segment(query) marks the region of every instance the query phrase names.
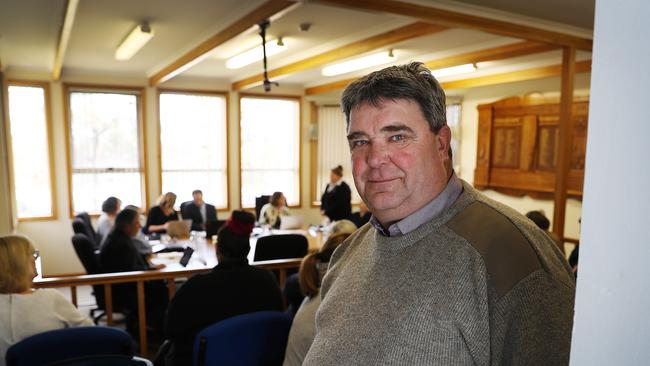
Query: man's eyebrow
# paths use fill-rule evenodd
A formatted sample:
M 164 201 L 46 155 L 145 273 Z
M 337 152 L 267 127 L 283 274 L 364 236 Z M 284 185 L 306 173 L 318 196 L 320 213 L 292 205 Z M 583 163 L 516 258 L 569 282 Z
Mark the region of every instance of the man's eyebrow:
M 368 137 L 368 135 L 366 133 L 358 131 L 354 131 L 356 132 L 351 132 L 351 133 L 347 135 L 347 139 L 350 140 L 366 137 Z
M 405 131 L 410 133 L 414 132 L 412 128 L 405 124 L 398 124 L 389 125 L 382 127 L 380 131 L 383 132 L 394 132 Z

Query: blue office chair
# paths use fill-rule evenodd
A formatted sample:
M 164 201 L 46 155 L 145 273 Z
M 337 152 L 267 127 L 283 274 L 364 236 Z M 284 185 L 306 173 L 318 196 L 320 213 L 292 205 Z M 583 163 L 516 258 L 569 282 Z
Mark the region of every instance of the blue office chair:
M 13 345 L 7 350 L 5 358 L 8 366 L 25 366 L 78 364 L 69 362 L 78 362 L 91 356 L 97 358 L 101 356 L 107 357 L 114 356 L 125 356 L 119 358 L 133 358 L 135 347 L 134 341 L 128 333 L 120 329 L 105 327 L 77 327 L 53 330 L 37 334 L 24 339 Z
M 204 329 L 197 335 L 194 345 L 194 366 L 229 365 L 235 366 L 240 365 L 254 366 L 259 365 L 282 365 L 288 336 L 292 321 L 291 316 L 284 312 L 272 311 L 263 311 L 236 316 L 223 320 Z

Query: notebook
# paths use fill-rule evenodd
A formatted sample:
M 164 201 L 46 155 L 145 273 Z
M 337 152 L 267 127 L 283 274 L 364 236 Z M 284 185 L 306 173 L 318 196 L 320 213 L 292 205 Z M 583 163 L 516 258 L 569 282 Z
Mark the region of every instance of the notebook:
M 287 216 L 281 216 L 280 228 L 281 230 L 296 229 L 302 229 L 304 222 L 304 218 L 301 216 L 289 215 Z

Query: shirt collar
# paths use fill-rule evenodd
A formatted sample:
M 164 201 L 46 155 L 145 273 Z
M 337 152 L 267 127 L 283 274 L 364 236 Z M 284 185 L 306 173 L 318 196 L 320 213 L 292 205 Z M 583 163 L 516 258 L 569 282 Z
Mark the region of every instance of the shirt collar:
M 453 204 L 463 191 L 462 181 L 453 172 L 444 190 L 430 202 L 420 209 L 399 221 L 391 224 L 386 231 L 373 214 L 370 220 L 371 223 L 382 235 L 390 237 L 403 235 L 409 233 L 438 215 L 444 210 Z

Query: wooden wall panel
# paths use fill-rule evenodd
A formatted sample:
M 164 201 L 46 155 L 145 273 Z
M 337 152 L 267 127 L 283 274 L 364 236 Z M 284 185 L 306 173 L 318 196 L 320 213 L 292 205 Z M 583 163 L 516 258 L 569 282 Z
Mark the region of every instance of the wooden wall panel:
M 509 195 L 520 196 L 528 195 L 535 198 L 553 199 L 556 167 L 558 163 L 559 145 L 559 103 L 554 100 L 547 101 L 538 97 L 512 97 L 492 103 L 478 106 L 479 118 L 477 156 L 474 185 L 480 189 L 493 189 Z M 588 118 L 588 100 L 579 100 L 573 103 L 571 164 L 567 181 L 568 195 L 577 198 L 581 198 L 584 175 L 584 160 L 586 149 Z

